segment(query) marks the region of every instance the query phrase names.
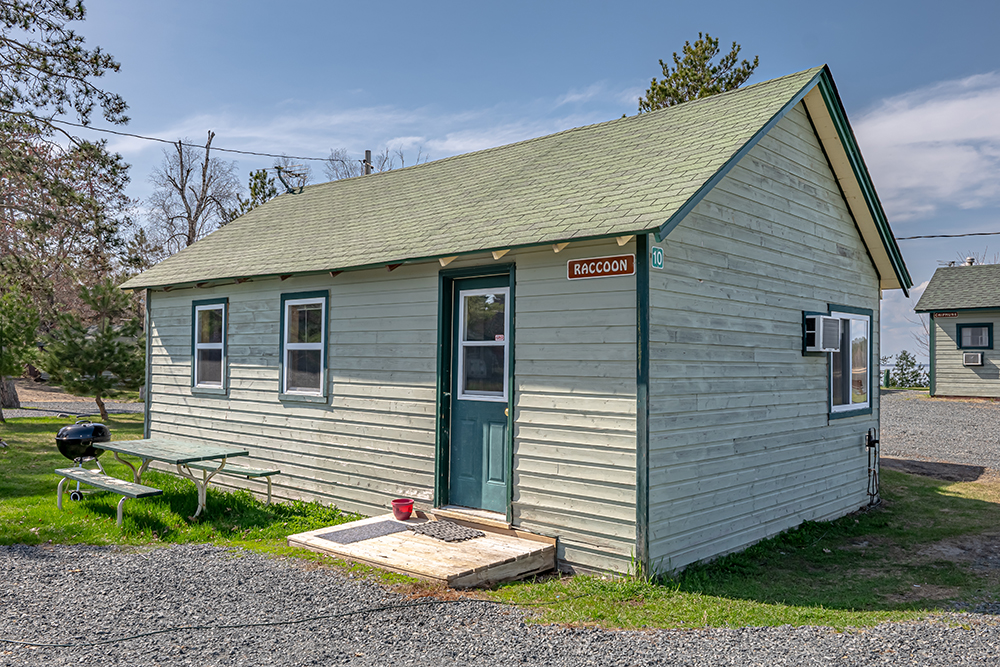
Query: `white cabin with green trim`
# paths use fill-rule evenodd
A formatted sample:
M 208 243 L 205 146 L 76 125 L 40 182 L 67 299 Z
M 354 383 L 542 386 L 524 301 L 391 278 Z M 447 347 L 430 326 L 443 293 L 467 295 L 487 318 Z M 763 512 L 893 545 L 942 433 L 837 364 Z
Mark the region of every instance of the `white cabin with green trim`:
M 868 503 L 865 433 L 878 425 L 878 307 L 882 289 L 908 289 L 912 283 L 873 189 L 829 72 L 822 67 L 659 111 L 408 168 L 308 187 L 298 194 L 283 194 L 122 286 L 147 291 L 149 345 L 147 434 L 244 443 L 258 462 L 283 470 L 273 481 L 276 497 L 317 499 L 363 514 L 384 513 L 393 497 L 413 497 L 421 508 L 455 507 L 558 539 L 558 556 L 564 568 L 626 570 L 635 559 L 651 570 L 670 570 L 739 549 L 807 520 L 833 519 Z M 827 352 L 806 350 L 806 321 L 816 315 L 837 329 Z
M 929 314 L 929 357 L 930 395 L 944 397 L 967 397 L 1000 398 L 1000 356 L 995 345 L 994 332 L 1000 325 L 1000 264 L 944 267 L 938 268 L 925 289 L 915 309 L 918 314 Z

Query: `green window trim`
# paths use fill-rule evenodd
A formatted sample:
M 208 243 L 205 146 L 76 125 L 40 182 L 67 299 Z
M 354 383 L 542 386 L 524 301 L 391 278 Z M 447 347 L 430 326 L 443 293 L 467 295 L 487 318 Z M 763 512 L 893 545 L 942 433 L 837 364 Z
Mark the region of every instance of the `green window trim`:
M 992 350 L 994 346 L 993 327 L 993 323 L 961 323 L 956 325 L 956 341 L 957 349 L 970 350 Z M 987 329 L 988 337 L 988 344 L 985 346 L 963 345 L 963 332 L 965 329 L 978 328 L 985 328 Z
M 279 400 L 286 401 L 295 401 L 315 403 L 322 402 L 327 402 L 329 395 L 329 349 L 330 345 L 329 334 L 330 325 L 329 296 L 329 290 L 312 291 L 281 294 L 280 300 L 279 359 Z M 313 301 L 322 303 L 323 315 L 322 338 L 320 348 L 321 352 L 320 373 L 320 392 L 292 392 L 286 391 L 286 326 L 287 305 L 289 301 Z
M 228 297 L 221 297 L 212 299 L 192 300 L 191 309 L 191 370 L 190 385 L 192 393 L 198 393 L 214 395 L 227 395 L 229 386 L 228 359 Z M 221 379 L 220 386 L 206 385 L 197 385 L 197 340 L 198 312 L 212 306 L 221 306 L 222 316 L 222 334 Z M 147 395 L 150 388 L 147 387 Z

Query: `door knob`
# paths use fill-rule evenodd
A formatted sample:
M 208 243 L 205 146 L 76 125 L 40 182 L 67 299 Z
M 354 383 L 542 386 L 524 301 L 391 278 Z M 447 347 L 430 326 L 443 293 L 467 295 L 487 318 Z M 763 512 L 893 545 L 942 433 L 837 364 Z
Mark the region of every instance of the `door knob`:
M 505 416 L 509 416 L 509 408 L 505 408 Z

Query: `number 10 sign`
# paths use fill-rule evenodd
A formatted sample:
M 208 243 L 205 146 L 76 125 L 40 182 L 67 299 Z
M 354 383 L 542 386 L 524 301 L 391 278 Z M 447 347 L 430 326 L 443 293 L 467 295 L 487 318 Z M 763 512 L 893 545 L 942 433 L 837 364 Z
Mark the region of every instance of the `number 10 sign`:
M 650 263 L 652 268 L 657 269 L 663 269 L 664 261 L 664 252 L 662 248 L 654 246 L 652 246 L 650 250 Z

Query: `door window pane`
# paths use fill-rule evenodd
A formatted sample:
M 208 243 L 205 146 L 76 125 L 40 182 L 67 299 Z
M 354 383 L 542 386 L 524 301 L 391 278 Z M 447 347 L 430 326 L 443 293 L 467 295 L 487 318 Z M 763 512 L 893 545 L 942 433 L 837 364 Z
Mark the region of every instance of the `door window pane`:
M 470 392 L 494 392 L 502 395 L 504 387 L 504 347 L 500 345 L 491 345 L 489 346 L 478 346 L 465 348 L 465 359 L 464 390 Z
M 473 295 L 465 297 L 465 341 L 491 341 L 504 340 L 505 330 L 505 293 L 497 294 Z

